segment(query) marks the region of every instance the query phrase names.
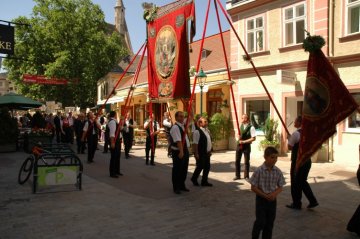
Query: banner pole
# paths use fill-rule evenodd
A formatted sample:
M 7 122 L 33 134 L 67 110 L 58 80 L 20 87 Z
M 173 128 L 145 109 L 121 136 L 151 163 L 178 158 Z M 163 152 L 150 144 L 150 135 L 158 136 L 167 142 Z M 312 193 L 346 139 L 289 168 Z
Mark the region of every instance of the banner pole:
M 229 67 L 227 59 L 227 55 L 226 53 L 225 46 L 222 29 L 219 16 L 217 3 L 216 0 L 214 0 L 214 3 L 216 12 L 217 20 L 221 38 L 223 52 L 227 71 L 228 79 L 230 82 L 230 89 L 233 103 L 235 114 L 237 130 L 238 130 L 238 137 L 240 140 L 241 131 L 240 129 L 238 116 L 235 98 L 234 94 L 233 89 Z
M 140 52 L 143 48 L 145 46 L 146 42 L 145 42 L 138 51 L 129 64 L 126 68 L 125 70 L 120 77 L 110 93 L 107 97 L 106 101 L 104 103 L 100 108 L 97 113 L 96 118 L 98 117 L 98 116 L 105 107 L 105 106 L 109 99 L 114 93 L 115 95 L 115 90 L 127 72 L 130 67 L 133 63 L 134 61 L 137 57 Z
M 203 48 L 205 36 L 208 20 L 209 11 L 210 7 L 210 0 L 208 0 L 207 13 L 206 11 L 205 25 L 203 31 L 202 37 L 199 54 L 196 67 L 196 72 L 200 71 L 199 70 L 201 55 Z M 186 121 L 185 128 L 182 138 L 183 138 L 183 144 L 185 144 L 185 138 L 186 130 L 189 124 L 189 121 L 190 111 L 192 108 L 192 103 L 195 92 L 195 89 L 197 81 L 197 73 L 194 78 L 192 92 L 189 103 L 187 111 L 188 113 Z

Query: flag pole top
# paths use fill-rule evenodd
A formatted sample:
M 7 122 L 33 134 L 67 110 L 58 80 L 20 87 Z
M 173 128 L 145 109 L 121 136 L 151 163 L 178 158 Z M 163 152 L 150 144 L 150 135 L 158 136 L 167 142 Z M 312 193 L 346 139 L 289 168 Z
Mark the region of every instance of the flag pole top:
M 305 29 L 304 30 L 307 35 L 306 39 L 304 39 L 303 44 L 303 46 L 304 50 L 311 53 L 321 49 L 325 44 L 326 43 L 324 38 L 322 36 L 318 35 L 311 36 L 309 32 Z

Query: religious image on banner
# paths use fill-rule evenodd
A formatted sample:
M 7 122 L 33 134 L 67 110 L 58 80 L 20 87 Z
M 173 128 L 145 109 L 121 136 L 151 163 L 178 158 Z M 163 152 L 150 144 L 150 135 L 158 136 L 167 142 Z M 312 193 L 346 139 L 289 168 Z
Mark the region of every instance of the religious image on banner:
M 322 145 L 324 142 L 336 132 L 336 125 L 355 111 L 358 106 L 355 100 L 351 95 L 346 87 L 320 48 L 326 43 L 319 35 L 314 38 L 310 36 L 310 44 L 313 45 L 319 37 L 323 42 L 317 45 L 317 49 L 307 49 L 304 42 L 304 49 L 311 52 L 308 60 L 307 77 L 305 86 L 302 121 L 298 155 L 296 167 L 297 169 L 303 165 Z
M 189 57 L 189 51 L 187 29 L 187 21 L 191 20 L 192 24 L 190 40 L 195 35 L 195 6 L 193 0 L 180 0 L 161 7 L 157 8 L 156 17 L 147 23 L 148 37 L 148 74 L 149 96 L 150 99 L 166 100 L 178 98 L 190 98 Z

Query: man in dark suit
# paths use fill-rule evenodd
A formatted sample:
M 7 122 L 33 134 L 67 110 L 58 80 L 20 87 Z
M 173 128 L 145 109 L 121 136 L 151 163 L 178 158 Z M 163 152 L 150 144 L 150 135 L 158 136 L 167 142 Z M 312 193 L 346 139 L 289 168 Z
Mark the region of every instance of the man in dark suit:
M 123 132 L 123 136 L 125 149 L 125 157 L 127 160 L 130 156 L 129 153 L 132 146 L 133 141 L 134 129 L 134 123 L 132 118 L 131 117 L 130 113 L 129 111 L 126 115 L 124 122 L 124 126 L 122 132 Z
M 235 163 L 236 169 L 236 174 L 234 180 L 238 180 L 242 177 L 240 177 L 241 165 L 241 159 L 243 154 L 244 156 L 245 162 L 244 179 L 249 179 L 250 163 L 251 144 L 256 138 L 256 132 L 255 127 L 250 124 L 248 115 L 244 114 L 242 116 L 242 123 L 240 127 L 241 132 L 241 136 L 239 140 L 238 139 L 238 143 L 236 151 L 236 159 Z
M 154 118 L 152 114 L 148 117 L 150 118 L 144 123 L 144 128 L 146 131 L 146 136 L 147 134 L 146 141 L 146 147 L 145 151 L 146 155 L 146 165 L 148 165 L 149 163 L 149 156 L 151 150 L 151 158 L 150 163 L 151 165 L 155 166 L 154 159 L 155 155 L 155 151 L 157 140 L 157 135 L 158 135 L 160 131 L 160 127 L 158 123 Z
M 56 116 L 54 118 L 55 131 L 56 135 L 56 142 L 59 143 L 60 143 L 61 139 L 60 137 L 61 133 L 61 112 L 57 112 Z
M 197 122 L 198 128 L 194 131 L 193 136 L 193 148 L 194 154 L 196 161 L 196 167 L 191 180 L 194 186 L 200 186 L 197 180 L 202 170 L 203 172 L 202 177 L 201 186 L 214 186 L 208 182 L 208 176 L 210 169 L 210 161 L 212 146 L 210 134 L 209 130 L 207 128 L 208 123 L 206 118 L 201 117 Z
M 88 150 L 88 158 L 87 162 L 89 163 L 93 163 L 94 156 L 97 148 L 98 140 L 98 133 L 101 127 L 95 116 L 92 112 L 88 112 L 88 119 L 85 123 L 83 130 L 82 142 L 85 142 L 85 138 L 87 138 Z
M 76 119 L 75 118 L 74 125 L 74 129 L 76 138 L 77 148 L 77 153 L 80 154 L 80 153 L 83 154 L 85 149 L 85 144 L 81 140 L 83 134 L 83 130 L 85 123 L 85 117 L 84 113 L 80 113 Z
M 118 178 L 118 176 L 122 176 L 123 175 L 120 171 L 121 144 L 121 140 L 120 133 L 118 133 L 118 129 L 120 126 L 116 119 L 116 113 L 115 111 L 111 111 L 109 115 L 109 120 L 107 126 L 107 131 L 109 131 L 110 151 L 111 155 L 109 168 L 110 176 L 110 177 L 114 178 Z

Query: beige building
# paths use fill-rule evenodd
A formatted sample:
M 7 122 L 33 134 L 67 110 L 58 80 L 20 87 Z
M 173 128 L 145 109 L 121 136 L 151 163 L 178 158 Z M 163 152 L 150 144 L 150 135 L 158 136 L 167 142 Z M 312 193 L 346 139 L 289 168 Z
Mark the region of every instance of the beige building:
M 0 96 L 10 92 L 16 93 L 17 90 L 15 84 L 9 80 L 7 78 L 7 73 L 0 73 Z
M 234 27 L 256 67 L 290 132 L 294 131 L 293 123 L 296 116 L 301 114 L 308 59 L 309 54 L 302 49 L 302 42 L 306 36 L 305 29 L 312 35 L 322 35 L 326 41 L 323 51 L 355 99 L 360 103 L 360 33 L 359 24 L 360 0 L 237 0 L 227 1 L 226 8 L 232 19 Z M 240 113 L 247 113 L 257 128 L 257 139 L 253 146 L 256 146 L 263 137 L 263 133 L 260 129 L 268 116 L 279 119 L 251 65 L 244 58 L 245 53 L 232 30 L 231 32 L 231 69 L 232 78 L 236 83 L 236 103 Z M 357 165 L 359 160 L 360 126 L 360 114 L 355 112 L 337 126 L 337 133 L 322 148 L 320 154 L 325 161 L 340 161 L 351 166 Z M 281 141 L 281 151 L 286 153 L 287 137 L 285 129 L 281 125 L 278 129 Z M 261 155 L 259 149 L 255 154 Z M 256 151 L 258 147 L 253 147 Z

